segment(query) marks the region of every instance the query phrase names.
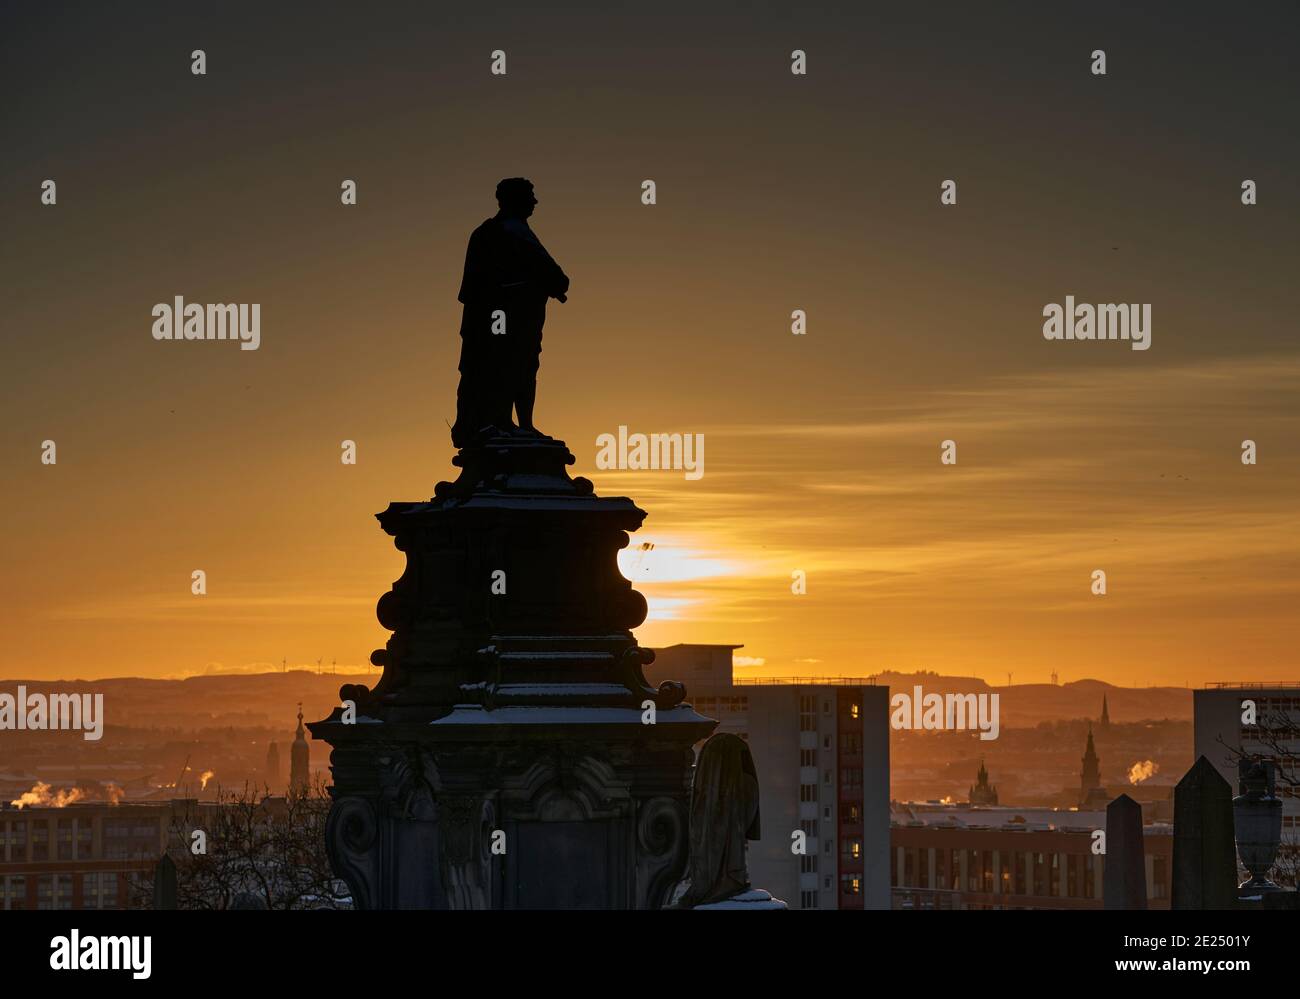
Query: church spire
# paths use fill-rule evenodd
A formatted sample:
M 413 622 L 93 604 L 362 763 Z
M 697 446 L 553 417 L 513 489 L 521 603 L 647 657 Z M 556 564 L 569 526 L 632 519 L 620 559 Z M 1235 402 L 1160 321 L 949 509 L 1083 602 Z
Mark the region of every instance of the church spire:
M 1110 718 L 1108 708 L 1107 696 L 1103 693 L 1103 703 L 1099 726 L 1102 731 L 1108 731 L 1110 724 Z
M 291 759 L 289 787 L 291 792 L 306 792 L 310 782 L 310 750 L 306 740 L 303 719 L 302 705 L 299 701 L 297 718 L 298 722 L 295 738 L 291 747 Z
M 969 800 L 972 805 L 998 805 L 997 788 L 990 785 L 988 771 L 982 758 L 977 775 L 977 783 L 969 789 Z
M 1085 753 L 1082 759 L 1082 766 L 1079 807 L 1085 808 L 1106 807 L 1106 793 L 1101 782 L 1099 759 L 1096 753 L 1091 723 L 1089 723 Z

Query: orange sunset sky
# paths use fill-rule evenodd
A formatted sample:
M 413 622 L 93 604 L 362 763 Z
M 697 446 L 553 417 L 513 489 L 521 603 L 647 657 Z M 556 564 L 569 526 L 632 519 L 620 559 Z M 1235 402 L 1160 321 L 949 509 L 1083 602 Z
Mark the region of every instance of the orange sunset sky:
M 1020 683 L 1091 677 L 1122 684 L 1294 679 L 1300 568 L 1300 354 L 1295 313 L 1296 226 L 1293 10 L 1266 7 L 1249 23 L 1167 23 L 1110 5 L 1022 13 L 1013 32 L 983 24 L 979 10 L 949 15 L 783 13 L 759 23 L 670 4 L 650 15 L 631 5 L 585 15 L 526 8 L 450 15 L 419 5 L 303 20 L 238 4 L 207 13 L 158 10 L 126 34 L 110 10 L 7 12 L 0 40 L 5 88 L 0 195 L 3 343 L 0 676 L 57 678 L 247 671 L 323 662 L 358 668 L 386 638 L 373 604 L 401 572 L 401 558 L 371 516 L 394 500 L 422 500 L 451 472 L 460 275 L 467 234 L 493 211 L 496 180 L 524 174 L 537 185 L 536 232 L 573 281 L 568 303 L 548 309 L 536 416 L 541 429 L 566 440 L 600 495 L 630 495 L 649 514 L 623 566 L 651 604 L 641 643 L 737 642 L 750 675 L 854 675 L 921 668 Z M 262 347 L 152 340 L 150 308 L 179 295 L 192 302 L 260 302 Z M 1152 304 L 1153 346 L 1043 340 L 1041 309 L 1066 298 Z M 596 470 L 596 437 L 619 429 L 705 434 L 705 475 Z M 1094 47 L 1108 50 L 1108 76 L 1088 73 Z M 788 71 L 793 48 L 809 52 L 806 78 Z M 208 76 L 188 72 L 194 47 L 208 51 Z M 489 53 L 507 50 L 508 75 L 489 75 Z M 358 181 L 358 205 L 339 204 L 342 179 Z M 791 310 L 807 310 L 808 335 L 790 335 Z M 1240 204 L 1242 179 L 1258 182 L 1259 205 Z M 57 206 L 39 204 L 43 179 L 58 181 Z M 958 204 L 940 206 L 939 184 L 956 179 Z M 339 463 L 341 440 L 357 441 L 358 465 Z M 942 440 L 957 441 L 958 465 L 940 465 Z M 207 571 L 208 595 L 190 595 L 192 570 Z M 1089 592 L 1093 569 L 1108 573 L 1107 596 Z M 641 205 L 642 180 L 656 180 L 658 204 Z M 58 465 L 40 464 L 43 440 L 57 442 Z M 808 594 L 791 594 L 791 571 L 807 572 Z M 1246 438 L 1258 442 L 1258 465 L 1239 460 Z

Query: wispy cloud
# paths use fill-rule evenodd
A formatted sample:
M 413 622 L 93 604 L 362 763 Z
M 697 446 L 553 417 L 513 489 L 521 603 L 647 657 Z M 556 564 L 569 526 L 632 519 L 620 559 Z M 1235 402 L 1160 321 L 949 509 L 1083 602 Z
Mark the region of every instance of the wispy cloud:
M 373 595 L 349 595 L 314 593 L 299 583 L 286 583 L 278 594 L 182 595 L 154 592 L 118 596 L 66 605 L 51 611 L 54 620 L 134 622 L 201 620 L 205 622 L 246 623 L 293 620 L 316 615 L 322 611 L 351 610 L 374 605 Z

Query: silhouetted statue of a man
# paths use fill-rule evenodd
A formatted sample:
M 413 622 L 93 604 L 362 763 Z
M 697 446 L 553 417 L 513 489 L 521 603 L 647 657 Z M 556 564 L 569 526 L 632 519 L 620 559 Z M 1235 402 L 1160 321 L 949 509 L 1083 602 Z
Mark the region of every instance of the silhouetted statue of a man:
M 565 303 L 569 280 L 538 240 L 526 221 L 537 204 L 531 182 L 523 178 L 507 178 L 497 185 L 498 214 L 479 225 L 470 236 L 463 281 L 458 298 L 464 307 L 460 333 L 462 340 L 456 422 L 452 430 L 452 441 L 458 448 L 492 435 L 542 436 L 532 423 L 546 302 L 551 297 Z M 518 426 L 512 422 L 512 410 L 518 414 Z

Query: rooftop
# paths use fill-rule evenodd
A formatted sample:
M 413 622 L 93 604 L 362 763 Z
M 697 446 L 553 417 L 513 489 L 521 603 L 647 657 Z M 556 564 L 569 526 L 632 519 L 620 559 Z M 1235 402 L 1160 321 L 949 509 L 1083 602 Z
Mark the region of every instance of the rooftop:
M 1090 832 L 1106 827 L 1106 810 L 1087 810 L 1040 807 L 992 806 L 977 806 L 966 803 L 949 803 L 937 801 L 909 802 L 890 801 L 891 826 L 970 829 L 974 830 Z M 1171 832 L 1172 828 L 1168 823 L 1144 823 L 1144 828 L 1153 833 Z
M 732 682 L 733 686 L 768 685 L 799 686 L 875 686 L 876 677 L 834 677 L 812 676 L 772 677 L 733 677 Z
M 1253 682 L 1227 681 L 1206 683 L 1205 689 L 1235 690 L 1240 689 L 1300 689 L 1300 681 L 1292 680 L 1290 681 Z

